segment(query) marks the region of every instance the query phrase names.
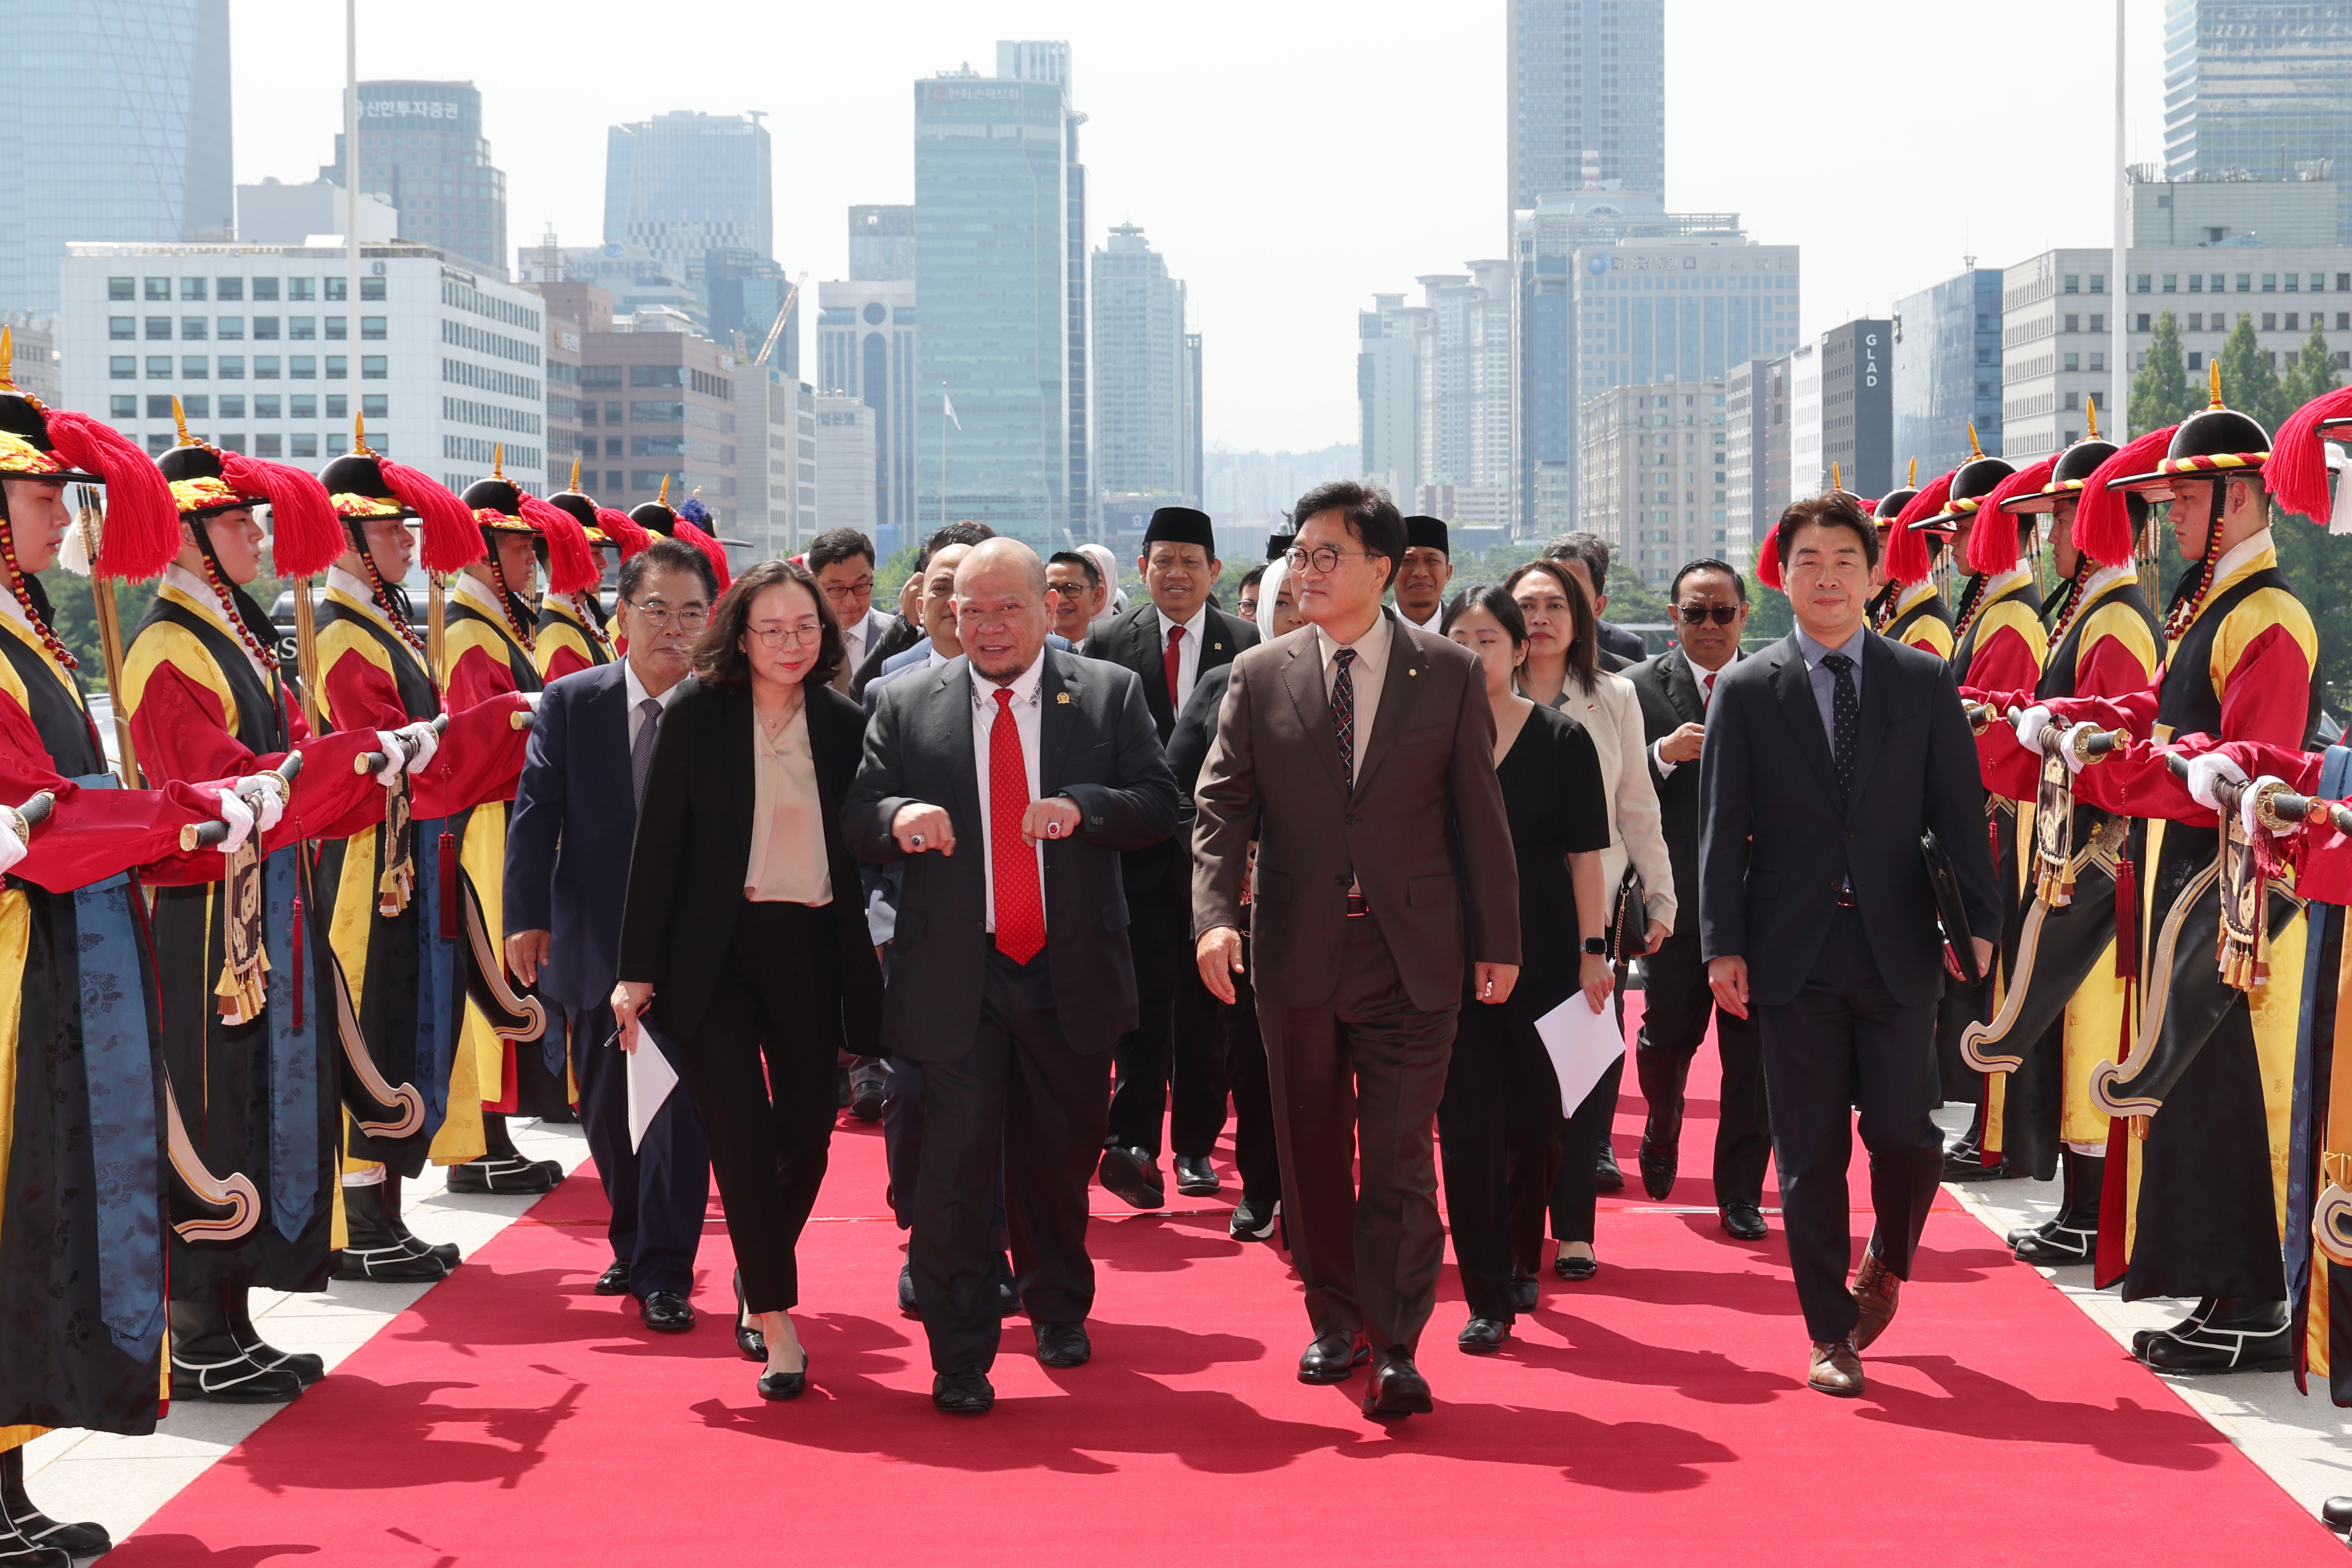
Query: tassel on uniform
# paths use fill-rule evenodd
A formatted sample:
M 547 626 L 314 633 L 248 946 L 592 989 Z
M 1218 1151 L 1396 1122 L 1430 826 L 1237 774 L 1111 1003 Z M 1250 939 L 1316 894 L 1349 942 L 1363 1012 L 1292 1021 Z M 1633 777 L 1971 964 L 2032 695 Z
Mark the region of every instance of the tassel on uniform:
M 2139 977 L 2138 949 L 2139 899 L 2135 866 L 2126 853 L 2118 857 L 2115 873 L 2116 895 L 2116 976 L 2134 982 Z
M 290 991 L 290 1028 L 298 1033 L 305 1027 L 305 989 L 303 974 L 304 951 L 304 906 L 299 888 L 292 901 L 289 947 L 291 968 L 289 977 Z
M 461 933 L 457 908 L 458 891 L 458 853 L 455 835 L 445 830 L 439 837 L 437 851 L 437 867 L 440 904 L 439 936 L 445 940 L 457 940 Z

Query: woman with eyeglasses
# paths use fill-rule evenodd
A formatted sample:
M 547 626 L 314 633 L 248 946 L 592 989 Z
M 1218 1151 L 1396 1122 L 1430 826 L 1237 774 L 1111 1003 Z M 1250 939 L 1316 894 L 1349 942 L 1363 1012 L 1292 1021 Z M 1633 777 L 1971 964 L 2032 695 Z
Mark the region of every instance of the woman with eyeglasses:
M 793 1399 L 806 1389 L 808 1361 L 788 1311 L 800 1302 L 794 1247 L 819 1193 L 835 1116 L 835 1067 L 838 1052 L 877 1056 L 882 984 L 839 818 L 864 746 L 862 710 L 827 684 L 844 659 L 842 638 L 810 573 L 792 561 L 770 560 L 746 572 L 718 602 L 696 653 L 696 671 L 662 722 L 646 781 L 632 855 L 614 1002 L 623 1049 L 637 1049 L 636 1018 L 648 1012 L 677 1044 L 682 1078 L 702 1121 L 737 1260 L 738 1344 L 765 1355 L 757 1392 L 766 1400 Z
M 1526 623 L 1528 652 L 1517 680 L 1519 692 L 1577 721 L 1590 736 L 1599 760 L 1607 796 L 1609 843 L 1601 858 L 1604 888 L 1610 891 L 1612 926 L 1620 900 L 1630 896 L 1629 869 L 1638 878 L 1642 908 L 1626 912 L 1639 931 L 1612 931 L 1616 949 L 1603 953 L 1619 963 L 1655 950 L 1675 927 L 1676 895 L 1655 790 L 1649 770 L 1638 694 L 1624 678 L 1598 668 L 1596 619 L 1582 584 L 1559 563 L 1539 559 L 1517 568 L 1504 585 Z M 1560 1245 L 1553 1267 L 1562 1279 L 1591 1279 L 1599 1268 L 1592 1246 L 1598 1187 L 1596 1152 L 1607 1145 L 1623 1068 L 1622 1058 L 1606 1071 L 1570 1122 L 1551 1202 L 1553 1234 Z M 1615 1002 L 1622 1030 L 1622 995 Z

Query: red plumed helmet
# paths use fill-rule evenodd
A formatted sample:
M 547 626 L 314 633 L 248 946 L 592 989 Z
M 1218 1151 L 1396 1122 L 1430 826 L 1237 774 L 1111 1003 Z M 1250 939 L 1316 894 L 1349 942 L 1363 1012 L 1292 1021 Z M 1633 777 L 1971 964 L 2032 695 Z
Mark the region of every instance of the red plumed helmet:
M 2121 447 L 2085 480 L 2070 533 L 2074 547 L 2102 565 L 2126 565 L 2134 560 L 2133 529 L 2126 495 L 2107 489 L 2112 479 L 2145 473 L 2166 455 L 2176 426 L 2167 426 L 2148 433 Z
M 146 452 L 104 423 L 76 412 L 52 410 L 46 413 L 47 432 L 58 456 L 73 468 L 100 476 L 106 489 L 106 521 L 93 571 L 97 576 L 140 582 L 159 575 L 180 552 L 180 518 L 166 479 Z
M 2316 428 L 2323 420 L 2352 417 L 2352 386 L 2326 393 L 2304 405 L 2282 425 L 2273 442 L 2272 455 L 2264 467 L 2265 479 L 2283 510 L 2325 525 L 2332 513 L 2328 487 L 2325 440 Z
M 1882 561 L 1886 580 L 1900 584 L 1915 584 L 1928 579 L 1932 565 L 1924 535 L 1910 526 L 1914 521 L 1942 513 L 1948 502 L 1955 469 L 1939 477 L 1922 489 L 1904 507 L 1891 524 Z
M 611 508 L 597 508 L 594 514 L 597 527 L 619 548 L 621 560 L 625 562 L 647 547 L 651 542 L 650 534 L 626 514 Z
M 1779 530 L 1777 526 L 1767 534 L 1758 552 L 1755 575 L 1764 586 L 1779 591 L 1784 590 L 1784 579 L 1779 548 Z
M 318 575 L 352 546 L 325 487 L 307 471 L 289 465 L 265 461 L 231 450 L 219 454 L 223 481 L 244 497 L 264 500 L 271 509 L 273 564 L 278 575 L 298 578 Z
M 521 500 L 520 515 L 545 536 L 550 592 L 572 595 L 594 590 L 602 578 L 601 566 L 580 522 L 568 512 L 540 499 L 526 495 Z
M 681 520 L 673 531 L 673 536 L 692 544 L 703 552 L 713 567 L 720 592 L 725 592 L 731 584 L 731 577 L 723 546 L 712 536 L 692 523 Z
M 439 574 L 456 573 L 485 558 L 488 549 L 473 514 L 458 497 L 421 471 L 378 456 L 377 461 L 383 481 L 400 501 L 420 517 L 419 559 L 428 572 Z
M 2040 492 L 2048 483 L 2057 459 L 2054 455 L 2003 479 L 1983 500 L 1976 513 L 1977 521 L 1971 531 L 1966 563 L 1969 571 L 1989 576 L 2015 568 L 2019 559 L 2019 520 L 2000 510 L 2002 501 L 2019 495 Z

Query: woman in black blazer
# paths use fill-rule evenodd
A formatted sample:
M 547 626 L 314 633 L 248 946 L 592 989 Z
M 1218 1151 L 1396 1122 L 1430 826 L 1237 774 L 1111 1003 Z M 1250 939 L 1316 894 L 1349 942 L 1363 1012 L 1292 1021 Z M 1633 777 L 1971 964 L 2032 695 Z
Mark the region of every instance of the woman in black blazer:
M 691 676 L 661 722 L 640 804 L 623 920 L 614 1005 L 625 1048 L 635 1049 L 635 1019 L 644 1013 L 677 1044 L 684 1081 L 702 1122 L 737 1258 L 738 1346 L 767 1366 L 757 1385 L 762 1398 L 793 1399 L 806 1388 L 806 1359 L 787 1310 L 799 1303 L 794 1248 L 819 1192 L 836 1111 L 836 1054 L 877 1056 L 882 981 L 865 921 L 857 867 L 844 847 L 838 822 L 863 750 L 863 712 L 828 684 L 844 659 L 843 644 L 810 573 L 791 561 L 767 561 L 745 573 L 715 606 Z

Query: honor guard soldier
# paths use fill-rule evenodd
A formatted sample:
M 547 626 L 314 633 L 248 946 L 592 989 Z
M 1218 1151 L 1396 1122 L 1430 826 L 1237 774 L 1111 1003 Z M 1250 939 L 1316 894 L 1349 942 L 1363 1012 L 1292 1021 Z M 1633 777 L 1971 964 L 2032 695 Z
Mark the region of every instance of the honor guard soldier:
M 1879 635 L 1948 660 L 1953 650 L 1951 616 L 1934 582 L 1933 555 L 1942 553 L 1941 537 L 1894 527 L 1899 516 L 1921 494 L 1916 486 L 1916 458 L 1911 463 L 1910 482 L 1880 499 L 1873 514 L 1880 540 L 1879 588 L 1870 605 L 1872 628 Z M 1941 498 L 1931 496 L 1923 516 L 1941 508 Z M 1935 483 L 1948 487 L 1950 475 Z
M 534 659 L 543 681 L 550 683 L 564 675 L 609 663 L 618 657 L 598 593 L 606 563 L 602 552 L 612 550 L 615 563 L 625 561 L 650 542 L 646 532 L 624 513 L 599 506 L 580 489 L 580 463 L 574 458 L 569 489 L 547 497 L 547 505 L 567 514 L 578 524 L 593 553 L 585 568 L 575 562 L 570 574 L 560 574 L 551 541 L 549 592 L 541 598 L 535 635 Z

